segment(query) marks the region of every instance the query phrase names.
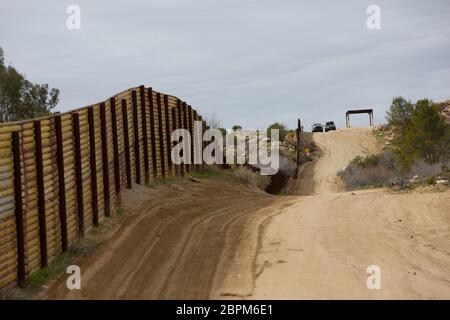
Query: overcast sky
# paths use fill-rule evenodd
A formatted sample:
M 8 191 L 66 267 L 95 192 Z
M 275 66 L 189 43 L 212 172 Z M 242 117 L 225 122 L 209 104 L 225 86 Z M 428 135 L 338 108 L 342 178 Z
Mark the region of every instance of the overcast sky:
M 345 125 L 344 112 L 349 108 L 374 107 L 376 123 L 384 122 L 384 114 L 394 96 L 400 95 L 415 100 L 426 96 L 437 101 L 450 98 L 450 1 L 274 1 L 195 0 L 123 1 L 76 0 L 66 1 L 22 1 L 0 0 L 0 45 L 4 51 L 6 60 L 34 82 L 46 83 L 61 90 L 59 110 L 68 110 L 97 102 L 127 88 L 143 84 L 186 100 L 205 115 L 215 113 L 225 128 L 237 123 L 246 128 L 262 128 L 275 121 L 285 122 L 291 128 L 296 126 L 296 118 L 300 117 L 308 130 L 313 122 L 335 121 L 340 127 Z M 371 3 L 381 8 L 381 30 L 368 30 L 366 9 Z M 72 3 L 81 8 L 81 30 L 68 30 L 66 9 Z M 356 115 L 351 124 L 362 125 L 369 123 L 366 115 Z

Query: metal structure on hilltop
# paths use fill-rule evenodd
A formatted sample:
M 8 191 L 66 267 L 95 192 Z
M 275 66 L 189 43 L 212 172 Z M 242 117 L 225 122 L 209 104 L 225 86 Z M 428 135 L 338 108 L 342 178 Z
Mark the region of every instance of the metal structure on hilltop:
M 373 126 L 374 124 L 373 109 L 355 109 L 353 110 L 348 110 L 346 113 L 346 127 L 350 127 L 350 116 L 351 114 L 355 114 L 368 113 L 369 115 L 369 120 L 370 126 Z

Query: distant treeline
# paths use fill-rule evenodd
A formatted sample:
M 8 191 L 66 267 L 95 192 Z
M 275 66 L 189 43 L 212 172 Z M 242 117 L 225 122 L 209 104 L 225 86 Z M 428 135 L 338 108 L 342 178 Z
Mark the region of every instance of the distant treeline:
M 450 126 L 445 120 L 442 114 L 443 104 L 434 102 L 428 99 L 419 100 L 414 103 L 401 97 L 396 97 L 393 100 L 389 110 L 387 112 L 386 118 L 393 134 L 392 149 L 401 168 L 408 170 L 414 163 L 418 159 L 424 159 L 431 164 L 441 162 L 447 169 L 450 156 Z

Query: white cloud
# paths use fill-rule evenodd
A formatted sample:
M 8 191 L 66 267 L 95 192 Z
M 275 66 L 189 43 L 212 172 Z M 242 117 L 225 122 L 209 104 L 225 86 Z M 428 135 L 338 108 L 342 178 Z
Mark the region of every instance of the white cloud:
M 384 121 L 384 113 L 393 96 L 402 95 L 412 99 L 427 97 L 437 100 L 449 98 L 450 70 L 450 3 L 446 1 L 421 2 L 417 1 L 338 1 L 208 1 L 204 0 L 136 1 L 99 1 L 77 0 L 82 16 L 82 29 L 76 32 L 65 29 L 66 7 L 74 1 L 41 1 L 15 2 L 3 0 L 0 16 L 0 37 L 6 58 L 33 81 L 47 83 L 61 89 L 60 109 L 65 110 L 90 104 L 129 87 L 143 83 L 186 100 L 205 113 L 216 113 L 227 127 L 237 123 L 247 127 L 264 127 L 273 121 L 282 121 L 295 127 L 297 116 L 301 117 L 306 127 L 315 122 L 336 121 L 340 126 L 344 125 L 344 112 L 350 107 L 371 106 L 375 108 L 375 121 Z M 366 9 L 371 3 L 381 7 L 382 30 L 369 32 L 366 27 Z M 366 118 L 361 117 L 351 123 L 366 124 Z

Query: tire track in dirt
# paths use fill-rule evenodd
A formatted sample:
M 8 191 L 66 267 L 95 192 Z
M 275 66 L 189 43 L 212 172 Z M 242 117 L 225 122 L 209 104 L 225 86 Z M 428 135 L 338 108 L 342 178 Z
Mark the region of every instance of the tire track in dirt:
M 154 189 L 137 186 L 123 194 L 123 205 L 126 213 L 118 221 L 119 227 L 93 251 L 76 262 L 82 269 L 82 291 L 69 291 L 65 286 L 66 275 L 62 275 L 40 293 L 39 298 L 58 299 L 64 298 L 75 299 L 209 299 L 214 286 L 219 286 L 223 275 L 228 274 L 228 261 L 249 231 L 253 234 L 257 229 L 246 228 L 273 213 L 269 208 L 285 200 L 260 192 L 256 192 L 247 186 L 236 182 L 218 179 L 207 179 L 199 183 L 184 180 L 179 183 Z

